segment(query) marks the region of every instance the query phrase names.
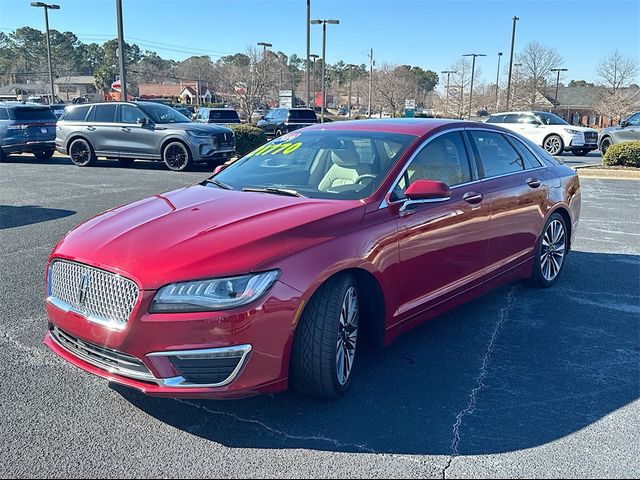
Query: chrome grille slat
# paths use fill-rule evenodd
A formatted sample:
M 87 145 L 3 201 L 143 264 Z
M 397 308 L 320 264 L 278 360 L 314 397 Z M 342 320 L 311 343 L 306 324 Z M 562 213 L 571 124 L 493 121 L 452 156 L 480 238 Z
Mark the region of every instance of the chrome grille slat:
M 64 304 L 74 311 L 97 323 L 105 324 L 123 329 L 132 313 L 139 295 L 139 288 L 133 281 L 119 275 L 86 265 L 62 260 L 54 260 L 49 267 L 49 297 L 55 305 Z
M 51 330 L 51 335 L 55 342 L 68 351 L 82 360 L 104 370 L 126 377 L 147 381 L 156 382 L 156 379 L 143 362 L 135 357 L 89 343 L 74 337 L 55 326 Z

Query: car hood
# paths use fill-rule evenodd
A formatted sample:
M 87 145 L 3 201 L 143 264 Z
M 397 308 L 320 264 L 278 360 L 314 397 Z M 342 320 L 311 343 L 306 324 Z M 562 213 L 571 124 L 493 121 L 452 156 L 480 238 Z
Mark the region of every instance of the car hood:
M 597 130 L 596 130 L 592 128 L 579 126 L 571 125 L 550 125 L 550 127 L 561 127 L 567 129 L 575 130 L 581 132 L 593 132 L 597 133 Z
M 613 126 L 605 128 L 601 131 L 601 134 L 611 132 L 617 131 L 622 129 L 620 126 L 616 125 L 617 126 Z
M 219 133 L 232 133 L 232 130 L 228 128 L 221 125 L 215 124 L 208 124 L 196 122 L 192 122 L 190 123 L 180 123 L 158 124 L 157 127 L 163 127 L 169 129 L 186 131 L 187 130 L 199 130 L 209 132 L 212 134 Z
M 288 197 L 262 193 L 227 191 L 200 185 L 194 186 L 155 196 L 105 212 L 85 222 L 67 234 L 54 249 L 51 257 L 60 257 L 116 272 L 133 279 L 144 289 L 153 290 L 172 282 L 247 273 L 260 265 L 320 242 L 327 241 L 346 229 L 355 228 L 361 223 L 364 213 L 364 204 L 359 201 L 341 201 Z

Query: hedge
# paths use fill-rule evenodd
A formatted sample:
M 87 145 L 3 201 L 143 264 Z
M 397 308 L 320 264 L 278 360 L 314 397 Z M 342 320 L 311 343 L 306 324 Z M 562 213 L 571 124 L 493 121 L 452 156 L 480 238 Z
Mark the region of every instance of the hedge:
M 640 168 L 640 141 L 630 141 L 612 145 L 606 150 L 603 163 L 606 165 L 614 165 L 635 167 Z
M 237 125 L 232 125 L 231 127 L 235 134 L 236 148 L 236 153 L 238 156 L 242 156 L 246 154 L 267 142 L 267 137 L 263 130 L 254 126 L 246 124 L 241 124 Z

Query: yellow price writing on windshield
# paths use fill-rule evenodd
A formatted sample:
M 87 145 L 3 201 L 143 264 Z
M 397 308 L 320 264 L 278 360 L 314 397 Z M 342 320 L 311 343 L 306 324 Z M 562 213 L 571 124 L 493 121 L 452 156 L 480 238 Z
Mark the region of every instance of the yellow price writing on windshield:
M 255 150 L 246 156 L 252 156 L 259 155 L 261 156 L 269 154 L 281 154 L 286 155 L 290 154 L 302 146 L 302 142 L 291 143 L 287 142 L 286 143 L 276 144 L 270 144 L 264 145 Z

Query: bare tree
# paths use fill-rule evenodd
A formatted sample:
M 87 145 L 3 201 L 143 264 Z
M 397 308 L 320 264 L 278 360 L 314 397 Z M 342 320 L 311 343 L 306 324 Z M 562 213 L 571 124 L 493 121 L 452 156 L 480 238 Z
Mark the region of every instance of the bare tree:
M 626 57 L 622 55 L 616 50 L 600 61 L 596 70 L 598 82 L 602 85 L 599 91 L 596 109 L 600 114 L 605 115 L 612 119 L 616 118 L 621 121 L 622 117 L 636 110 L 639 106 L 634 101 L 637 91 L 628 88 L 629 84 L 633 81 L 638 73 L 638 60 L 631 57 Z
M 393 116 L 399 114 L 404 107 L 405 100 L 412 98 L 415 90 L 415 82 L 411 74 L 405 66 L 399 66 L 391 64 L 383 64 L 374 74 L 373 87 L 374 103 L 379 110 L 388 108 Z
M 464 118 L 468 111 L 470 89 L 472 69 L 472 61 L 465 57 L 460 59 L 448 69 L 456 72 L 451 75 L 448 103 L 447 109 L 449 116 L 453 116 L 457 118 Z M 478 84 L 478 80 L 482 70 L 476 65 L 474 73 L 474 90 Z M 477 98 L 472 105 L 472 111 L 476 110 L 477 104 Z
M 516 56 L 516 62 L 522 64 L 521 68 L 524 76 L 523 88 L 526 101 L 525 108 L 534 109 L 539 106 L 543 94 L 549 85 L 551 80 L 552 74 L 551 69 L 563 65 L 563 60 L 553 48 L 546 47 L 535 41 L 526 45 L 523 51 Z

